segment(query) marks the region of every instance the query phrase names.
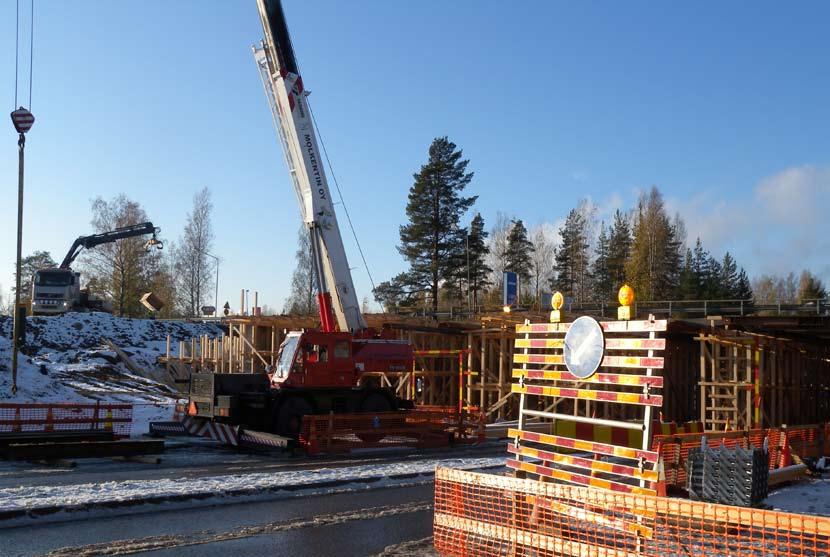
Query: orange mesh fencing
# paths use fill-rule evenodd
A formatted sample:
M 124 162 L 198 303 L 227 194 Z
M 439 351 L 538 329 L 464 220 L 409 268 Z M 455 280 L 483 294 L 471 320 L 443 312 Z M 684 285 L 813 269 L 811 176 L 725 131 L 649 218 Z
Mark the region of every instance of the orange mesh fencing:
M 709 446 L 714 447 L 724 446 L 731 448 L 739 446 L 745 449 L 751 445 L 758 448 L 762 447 L 765 439 L 769 439 L 768 445 L 770 454 L 770 469 L 782 468 L 792 464 L 792 455 L 803 457 L 815 457 L 830 455 L 830 424 L 822 424 L 782 428 L 774 428 L 737 431 L 695 433 L 671 435 L 657 435 L 653 437 L 652 449 L 660 455 L 664 468 L 666 485 L 686 489 L 686 465 L 690 450 L 701 447 L 701 441 L 704 436 Z
M 300 443 L 309 455 L 324 453 L 340 453 L 358 449 L 402 447 L 427 448 L 448 446 L 454 443 L 475 443 L 485 441 L 485 419 L 482 413 L 459 412 L 454 407 L 432 407 L 407 411 L 368 413 L 313 415 L 303 416 Z
M 133 406 L 129 404 L 79 403 L 0 403 L 0 432 L 25 432 L 94 430 L 113 431 L 115 438 L 130 437 Z
M 673 498 L 615 493 L 606 490 L 440 468 L 435 477 L 434 545 L 440 555 L 457 557 L 524 556 L 528 557 L 579 556 L 730 556 L 825 556 L 830 554 L 830 518 L 712 504 Z

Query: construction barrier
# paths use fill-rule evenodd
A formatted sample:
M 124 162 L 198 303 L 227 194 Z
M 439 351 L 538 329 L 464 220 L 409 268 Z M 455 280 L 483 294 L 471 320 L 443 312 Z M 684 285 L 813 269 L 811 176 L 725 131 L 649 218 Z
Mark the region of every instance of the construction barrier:
M 99 430 L 112 431 L 116 438 L 125 438 L 130 436 L 131 431 L 133 404 L 84 403 L 0 403 L 0 432 L 79 431 Z
M 652 449 L 659 454 L 663 464 L 666 485 L 686 489 L 686 469 L 690 450 L 701 447 L 702 438 L 706 437 L 707 445 L 711 447 L 725 446 L 731 448 L 738 446 L 747 450 L 750 445 L 759 448 L 763 446 L 764 440 L 768 439 L 771 470 L 786 467 L 793 463 L 793 455 L 800 457 L 817 457 L 830 455 L 830 424 L 718 432 L 711 432 L 665 435 L 654 435 Z
M 553 434 L 560 436 L 633 448 L 642 447 L 642 430 L 626 429 L 611 426 L 562 420 L 553 421 Z M 652 435 L 669 435 L 702 432 L 702 422 L 689 422 L 681 424 L 674 422 L 667 422 L 653 421 L 652 426 Z
M 744 508 L 663 497 L 617 493 L 595 488 L 552 483 L 442 468 L 437 468 L 435 478 L 434 543 L 439 555 L 459 557 L 531 556 L 535 557 L 572 556 L 645 556 L 704 555 L 708 557 L 755 556 L 825 556 L 830 554 L 830 518 Z
M 485 419 L 482 413 L 460 413 L 453 407 L 432 407 L 407 411 L 373 413 L 304 415 L 299 442 L 310 456 L 322 453 L 342 453 L 357 449 L 402 447 L 429 448 L 448 446 L 453 443 L 477 443 L 485 440 Z

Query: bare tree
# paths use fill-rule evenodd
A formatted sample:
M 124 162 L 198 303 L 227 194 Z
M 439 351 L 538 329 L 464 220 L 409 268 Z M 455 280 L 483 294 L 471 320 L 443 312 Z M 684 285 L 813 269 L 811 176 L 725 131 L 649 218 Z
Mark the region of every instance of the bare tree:
M 212 206 L 210 189 L 204 188 L 194 195 L 192 211 L 188 213 L 185 228 L 182 236 L 175 251 L 175 266 L 181 290 L 181 301 L 185 314 L 189 316 L 200 315 L 203 300 L 212 282 L 211 266 L 207 254 L 212 250 L 214 237 L 211 220 Z
M 532 279 L 534 287 L 534 293 L 537 306 L 541 306 L 541 290 L 542 286 L 549 283 L 554 272 L 555 264 L 556 232 L 548 223 L 542 223 L 531 230 L 531 240 L 535 250 L 531 253 L 532 265 Z
M 140 315 L 145 312 L 139 302 L 146 277 L 145 269 L 148 259 L 144 248 L 145 240 L 139 237 L 122 239 L 111 243 L 101 245 L 83 253 L 82 259 L 87 287 L 93 292 L 112 302 L 114 311 L 121 315 Z M 141 205 L 122 194 L 108 201 L 99 197 L 92 201 L 92 226 L 96 233 L 102 233 L 116 228 L 134 225 L 147 221 L 147 216 Z
M 312 315 L 318 312 L 316 297 L 315 278 L 310 236 L 307 228 L 301 224 L 298 233 L 296 260 L 297 264 L 292 276 L 291 291 L 284 305 L 284 313 L 303 315 Z
M 498 292 L 501 290 L 503 281 L 503 274 L 507 267 L 508 241 L 509 235 L 514 219 L 499 211 L 496 216 L 496 220 L 490 232 L 488 239 L 488 252 L 486 260 L 486 264 L 492 271 L 490 282 Z

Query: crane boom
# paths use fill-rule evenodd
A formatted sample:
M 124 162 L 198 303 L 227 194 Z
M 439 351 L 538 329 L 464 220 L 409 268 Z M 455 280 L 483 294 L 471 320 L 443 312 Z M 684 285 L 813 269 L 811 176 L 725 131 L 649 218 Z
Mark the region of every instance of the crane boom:
M 72 263 L 77 257 L 83 249 L 90 249 L 100 245 L 113 242 L 122 239 L 145 235 L 152 234 L 152 238 L 147 244 L 160 246 L 161 242 L 156 237 L 157 230 L 151 221 L 138 224 L 118 228 L 103 233 L 79 237 L 75 240 L 65 256 L 59 268 L 62 269 L 69 269 Z
M 265 38 L 259 47 L 254 46 L 254 53 L 282 145 L 286 162 L 300 206 L 303 221 L 309 232 L 316 277 L 322 327 L 324 331 L 335 331 L 333 320 L 340 331 L 363 331 L 368 327 L 361 313 L 320 153 L 307 98 L 308 92 L 304 89 L 280 0 L 257 0 Z

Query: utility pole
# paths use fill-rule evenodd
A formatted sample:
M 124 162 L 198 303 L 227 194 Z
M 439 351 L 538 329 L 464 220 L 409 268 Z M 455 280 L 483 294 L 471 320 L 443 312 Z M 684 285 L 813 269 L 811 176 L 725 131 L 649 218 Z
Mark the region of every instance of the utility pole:
M 11 391 L 13 395 L 17 393 L 17 379 L 18 353 L 25 335 L 25 312 L 21 317 L 20 306 L 22 244 L 23 205 L 24 185 L 24 167 L 25 135 L 31 128 L 35 120 L 33 114 L 27 109 L 21 107 L 11 113 L 11 118 L 15 128 L 19 135 L 18 141 L 19 153 L 18 207 L 16 259 L 16 282 L 14 311 L 12 365 L 12 386 Z

